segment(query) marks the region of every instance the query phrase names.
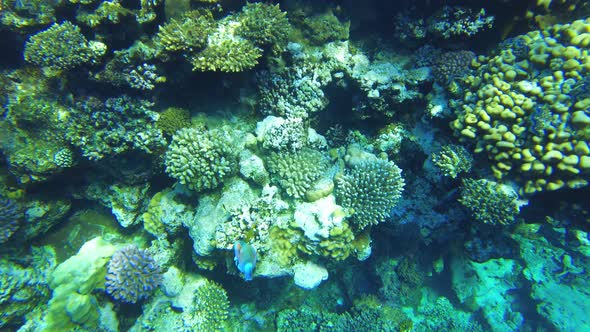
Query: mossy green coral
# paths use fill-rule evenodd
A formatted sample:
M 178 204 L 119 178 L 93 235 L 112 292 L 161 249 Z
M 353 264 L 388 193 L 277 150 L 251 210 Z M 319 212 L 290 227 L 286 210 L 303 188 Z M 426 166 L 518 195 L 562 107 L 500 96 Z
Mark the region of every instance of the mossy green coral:
M 208 10 L 194 10 L 184 14 L 181 19 L 172 19 L 168 22 L 159 28 L 156 40 L 156 45 L 160 48 L 167 52 L 194 52 L 200 50 L 206 45 L 208 36 L 213 30 L 215 23 L 212 13 Z
M 69 69 L 85 63 L 95 63 L 103 56 L 106 51 L 106 45 L 100 42 L 93 41 L 89 42 L 81 32 L 79 27 L 67 21 L 60 24 L 55 24 L 43 31 L 31 36 L 25 45 L 24 56 L 26 61 L 42 67 L 49 67 L 53 69 Z
M 237 162 L 235 154 L 228 139 L 222 131 L 218 130 L 206 130 L 191 128 L 185 128 L 177 131 L 173 138 L 165 156 L 166 171 L 170 176 L 189 188 L 196 191 L 215 188 L 221 184 L 224 179 L 235 171 L 237 167 Z
M 431 157 L 433 162 L 442 173 L 446 176 L 454 179 L 461 173 L 466 173 L 470 171 L 473 161 L 473 159 L 467 150 L 463 146 L 455 145 L 444 145 L 438 153 L 433 153 Z
M 233 72 L 240 72 L 252 68 L 258 64 L 258 60 L 262 54 L 262 50 L 247 40 L 245 39 L 225 39 L 216 43 L 208 45 L 206 49 L 192 57 L 191 62 L 195 71 L 210 71 Z
M 272 181 L 279 184 L 282 189 L 291 197 L 300 198 L 305 196 L 305 192 L 326 172 L 329 166 L 329 160 L 327 156 L 320 151 L 309 148 L 303 148 L 302 150 L 295 152 L 276 153 L 272 152 L 267 160 L 269 170 L 272 176 Z
M 188 110 L 183 108 L 174 107 L 170 107 L 163 111 L 164 112 L 159 113 L 159 117 L 156 123 L 157 127 L 167 136 L 171 136 L 179 130 L 190 126 L 190 114 Z
M 190 311 L 183 316 L 185 326 L 189 326 L 196 331 L 209 331 L 213 332 L 226 330 L 226 322 L 228 317 L 229 303 L 226 291 L 218 284 L 214 282 L 206 280 L 195 291 L 194 301 L 191 306 Z
M 240 24 L 239 35 L 253 42 L 259 47 L 271 46 L 274 53 L 280 53 L 286 47 L 288 34 L 290 33 L 291 27 L 287 17 L 287 13 L 280 10 L 279 5 L 272 5 L 260 2 L 255 3 L 248 3 L 243 7 L 242 12 L 238 15 L 237 19 Z

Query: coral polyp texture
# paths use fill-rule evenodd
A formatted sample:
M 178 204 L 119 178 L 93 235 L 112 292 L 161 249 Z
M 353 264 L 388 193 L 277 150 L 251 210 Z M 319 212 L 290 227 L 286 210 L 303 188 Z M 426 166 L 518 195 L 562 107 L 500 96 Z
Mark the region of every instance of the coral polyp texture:
M 467 150 L 463 146 L 455 145 L 444 145 L 438 153 L 433 153 L 431 157 L 434 164 L 444 175 L 454 179 L 461 173 L 466 173 L 470 171 L 473 163 L 473 159 Z
M 237 162 L 235 152 L 232 147 L 230 142 L 223 131 L 219 130 L 208 130 L 192 128 L 185 128 L 177 131 L 172 140 L 165 155 L 166 172 L 173 178 L 177 180 L 182 184 L 193 190 L 198 191 L 215 188 L 221 184 L 223 180 L 237 170 Z
M 140 249 L 133 245 L 129 245 L 115 252 L 112 256 L 107 265 L 107 272 L 105 278 L 105 284 L 106 292 L 116 300 L 129 303 L 135 303 L 149 297 L 156 288 L 160 286 L 162 280 L 161 269 L 148 251 Z
M 485 179 L 464 179 L 461 189 L 461 197 L 459 201 L 470 210 L 477 221 L 488 224 L 495 225 L 505 225 L 514 223 L 519 212 L 518 194 L 510 187 L 506 185 Z
M 19 227 L 23 219 L 24 215 L 22 210 L 15 201 L 5 197 L 0 196 L 0 244 L 1 244 L 9 240 Z
M 329 160 L 327 156 L 320 151 L 309 148 L 305 148 L 296 152 L 271 153 L 268 158 L 268 167 L 271 174 L 271 180 L 279 185 L 289 196 L 297 198 L 304 197 L 307 190 L 311 188 L 315 181 L 319 179 L 329 168 Z
M 349 210 L 353 226 L 357 229 L 360 230 L 383 221 L 390 216 L 392 210 L 400 199 L 404 188 L 405 182 L 401 175 L 401 169 L 394 163 L 390 161 L 375 158 L 371 160 L 364 160 L 356 163 L 336 178 L 336 187 L 335 192 L 338 199 L 338 203 L 343 207 Z
M 25 60 L 36 65 L 44 67 L 50 67 L 56 69 L 68 69 L 83 64 L 96 62 L 106 51 L 106 45 L 100 42 L 94 41 L 89 42 L 81 32 L 79 27 L 67 21 L 60 24 L 56 23 L 47 29 L 30 37 L 25 45 L 24 56 Z
M 590 149 L 588 143 L 590 136 L 590 96 L 585 93 L 590 66 L 590 55 L 588 54 L 590 19 L 575 21 L 569 24 L 558 24 L 541 31 L 533 31 L 517 38 L 523 42 L 508 43 L 508 47 L 489 57 L 479 56 L 474 64 L 477 72 L 462 79 L 465 92 L 456 104 L 457 119 L 452 122 L 452 127 L 463 142 L 475 143 L 475 153 L 485 153 L 491 162 L 494 175 L 499 179 L 506 177 L 517 179 L 524 187 L 523 192 L 530 194 L 541 191 L 551 191 L 563 188 L 579 188 L 587 186 L 590 169 Z M 529 51 L 523 52 L 523 43 Z

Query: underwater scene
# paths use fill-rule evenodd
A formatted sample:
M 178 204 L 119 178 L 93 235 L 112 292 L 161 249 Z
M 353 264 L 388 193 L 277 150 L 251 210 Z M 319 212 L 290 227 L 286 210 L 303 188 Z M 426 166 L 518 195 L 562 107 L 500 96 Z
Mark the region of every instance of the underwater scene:
M 323 0 L 0 0 L 0 332 L 140 332 L 144 331 L 313 332 L 506 332 L 590 332 L 590 0 Z

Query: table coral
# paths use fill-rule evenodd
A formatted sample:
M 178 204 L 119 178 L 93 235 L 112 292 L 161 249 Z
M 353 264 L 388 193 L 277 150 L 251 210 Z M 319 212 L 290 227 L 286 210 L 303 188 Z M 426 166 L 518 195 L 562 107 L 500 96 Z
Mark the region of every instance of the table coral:
M 453 101 L 457 118 L 451 125 L 461 141 L 475 143 L 475 153 L 486 153 L 496 178 L 513 177 L 523 184 L 525 193 L 530 194 L 540 191 L 564 188 L 580 188 L 588 185 L 587 175 L 590 170 L 590 116 L 588 112 L 590 97 L 576 91 L 584 91 L 584 78 L 590 70 L 590 57 L 587 48 L 590 43 L 590 34 L 586 32 L 590 25 L 590 18 L 531 32 L 521 36 L 498 54 L 487 57 L 480 56 L 473 64 L 476 74 L 465 77 L 461 84 L 464 89 L 463 99 Z M 522 52 L 522 43 L 528 46 L 529 52 Z

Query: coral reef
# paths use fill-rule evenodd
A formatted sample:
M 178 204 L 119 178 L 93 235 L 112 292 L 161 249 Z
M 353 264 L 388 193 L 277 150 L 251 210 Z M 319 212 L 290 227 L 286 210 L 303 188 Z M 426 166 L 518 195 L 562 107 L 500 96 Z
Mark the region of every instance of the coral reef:
M 492 164 L 492 170 L 497 178 L 507 177 L 516 179 L 524 185 L 523 192 L 529 194 L 546 190 L 552 191 L 562 188 L 580 188 L 589 184 L 585 176 L 589 168 L 588 128 L 590 120 L 587 110 L 590 98 L 584 95 L 569 94 L 576 90 L 575 86 L 583 86 L 584 77 L 588 71 L 586 48 L 589 40 L 584 30 L 590 25 L 590 21 L 577 20 L 569 24 L 551 26 L 543 31 L 532 31 L 525 35 L 517 37 L 516 41 L 522 40 L 530 51 L 523 51 L 520 42 L 511 43 L 511 47 L 489 57 L 479 57 L 475 63 L 476 73 L 463 78 L 464 97 L 457 101 L 455 109 L 458 118 L 452 122 L 452 127 L 463 142 L 475 142 L 475 153 L 486 153 Z
M 82 155 L 91 160 L 99 160 L 108 156 L 114 156 L 134 149 L 148 153 L 152 153 L 158 149 L 162 149 L 165 143 L 161 130 L 155 127 L 159 114 L 151 110 L 152 102 L 124 95 L 119 97 L 108 98 L 104 101 L 95 97 L 89 97 L 77 103 L 76 111 L 68 118 L 66 136 L 71 143 L 82 150 Z
M 330 164 L 327 156 L 320 151 L 309 148 L 305 148 L 296 152 L 291 152 L 277 153 L 273 152 L 268 156 L 267 163 L 268 168 L 271 175 L 271 181 L 277 183 L 290 196 L 296 198 L 304 197 L 306 192 L 313 184 L 317 180 L 328 170 Z
M 24 218 L 22 210 L 14 200 L 1 196 L 0 197 L 0 244 L 7 242 L 16 231 L 19 228 L 20 224 Z
M 213 189 L 220 185 L 224 179 L 236 171 L 237 165 L 236 155 L 231 143 L 228 138 L 222 130 L 205 130 L 193 128 L 185 128 L 177 131 L 174 135 L 171 143 L 167 150 L 165 159 L 166 171 L 170 176 L 189 188 L 196 191 L 201 191 L 207 189 Z
M 105 278 L 105 284 L 106 292 L 116 300 L 131 303 L 135 303 L 149 297 L 154 290 L 161 284 L 161 272 L 160 268 L 153 258 L 147 251 L 139 249 L 135 246 L 131 245 L 120 249 L 115 252 L 110 259 L 107 265 L 107 272 Z
M 33 247 L 29 258 L 30 264 L 24 264 L 9 260 L 8 257 L 0 259 L 0 310 L 2 314 L 0 317 L 0 328 L 6 329 L 10 329 L 18 326 L 25 316 L 31 314 L 36 308 L 44 303 L 49 298 L 50 290 L 47 280 L 47 274 L 56 266 L 56 261 L 55 252 L 49 247 Z
M 431 156 L 432 161 L 441 172 L 444 175 L 454 179 L 461 173 L 468 173 L 471 169 L 473 163 L 473 159 L 467 150 L 463 146 L 455 145 L 444 145 L 438 153 L 433 153 Z
M 25 60 L 39 66 L 57 69 L 69 69 L 79 65 L 88 63 L 92 64 L 100 59 L 106 51 L 106 45 L 97 41 L 88 41 L 80 31 L 79 27 L 67 21 L 60 24 L 55 24 L 45 30 L 30 37 L 25 46 L 24 55 Z
M 520 206 L 518 194 L 509 186 L 485 179 L 478 180 L 466 178 L 463 182 L 461 189 L 461 197 L 459 201 L 472 212 L 475 219 L 483 223 L 495 225 L 495 224 L 504 225 L 514 223 L 519 212 Z
M 339 204 L 350 211 L 353 228 L 360 230 L 383 221 L 390 215 L 392 209 L 401 197 L 405 182 L 401 175 L 401 169 L 390 161 L 374 158 L 375 159 L 362 160 L 352 165 L 342 174 L 336 177 L 336 187 L 335 191 Z

